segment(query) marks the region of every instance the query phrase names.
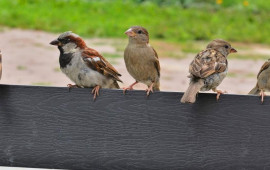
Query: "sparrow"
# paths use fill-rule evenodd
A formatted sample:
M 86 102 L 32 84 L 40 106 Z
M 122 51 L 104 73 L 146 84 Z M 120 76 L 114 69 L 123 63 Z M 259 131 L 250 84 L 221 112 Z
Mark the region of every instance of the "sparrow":
M 147 85 L 149 87 L 145 90 L 148 97 L 151 92 L 156 91 L 160 91 L 160 66 L 157 52 L 155 50 L 149 43 L 149 36 L 148 31 L 144 28 L 140 26 L 133 26 L 124 33 L 129 37 L 129 41 L 127 47 L 125 48 L 124 55 L 125 64 L 128 72 L 136 81 L 128 87 L 123 89 L 124 95 L 127 90 L 133 90 L 133 86 L 139 82 Z
M 1 49 L 0 51 L 0 80 L 2 76 L 2 58 Z
M 59 62 L 61 71 L 75 83 L 75 85 L 68 84 L 68 88 L 77 87 L 93 87 L 92 93 L 94 96 L 94 101 L 98 95 L 99 97 L 99 89 L 104 88 L 119 89 L 119 86 L 117 82 L 122 82 L 118 76 L 121 76 L 115 68 L 99 53 L 95 50 L 91 48 L 87 47 L 87 46 L 83 39 L 76 34 L 69 31 L 61 34 L 57 39 L 54 40 L 49 44 L 57 46 L 60 52 Z
M 227 57 L 230 53 L 234 53 L 238 52 L 226 41 L 220 39 L 216 39 L 209 43 L 206 48 L 197 54 L 194 59 L 191 63 L 189 67 L 189 71 L 190 75 L 188 76 L 190 79 L 190 83 L 188 88 L 184 94 L 181 100 L 182 103 L 194 103 L 196 100 L 196 96 L 199 91 L 207 91 L 212 90 L 217 93 L 216 98 L 218 101 L 220 94 L 226 93 L 220 90 L 217 90 L 217 88 L 226 76 L 228 69 L 228 64 Z
M 249 92 L 249 94 L 258 95 L 258 93 L 261 97 L 261 102 L 263 103 L 264 101 L 265 91 L 270 91 L 270 59 L 267 60 L 262 66 L 257 76 L 257 83 L 255 87 Z

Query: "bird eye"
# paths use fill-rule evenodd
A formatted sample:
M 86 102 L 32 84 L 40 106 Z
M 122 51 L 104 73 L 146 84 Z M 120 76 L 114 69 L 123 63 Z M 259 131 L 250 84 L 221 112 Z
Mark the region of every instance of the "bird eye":
M 142 31 L 140 30 L 139 29 L 138 34 L 142 34 Z
M 66 44 L 70 42 L 72 40 L 70 39 L 61 39 L 60 43 L 61 42 L 64 44 Z
M 227 45 L 225 45 L 225 48 L 228 49 L 230 47 Z

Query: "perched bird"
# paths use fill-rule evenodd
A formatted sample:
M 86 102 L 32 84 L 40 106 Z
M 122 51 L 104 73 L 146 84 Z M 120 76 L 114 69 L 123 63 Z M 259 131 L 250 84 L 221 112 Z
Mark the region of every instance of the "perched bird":
M 188 88 L 184 94 L 181 100 L 182 103 L 194 103 L 196 100 L 196 96 L 199 91 L 205 91 L 212 90 L 217 93 L 217 101 L 221 93 L 222 95 L 224 92 L 216 89 L 222 81 L 226 76 L 228 70 L 228 66 L 227 57 L 230 53 L 236 53 L 237 51 L 233 48 L 232 48 L 230 44 L 224 40 L 216 39 L 208 44 L 206 49 L 197 54 L 193 61 L 191 63 L 189 69 L 190 74 L 189 79 L 190 77 L 190 83 Z
M 87 47 L 87 46 L 83 39 L 70 31 L 69 32 L 65 32 L 60 35 L 56 40 L 54 40 L 49 44 L 58 46 L 60 53 L 59 62 L 61 71 L 69 77 L 76 85 L 67 84 L 69 88 L 74 87 L 94 87 L 92 91 L 94 95 L 94 100 L 99 94 L 99 88 L 114 88 L 119 89 L 119 85 L 118 85 L 117 81 L 122 82 L 118 77 L 121 76 L 113 66 L 100 54 L 95 50 L 91 48 Z
M 2 76 L 2 58 L 1 49 L 0 51 L 0 80 Z
M 140 82 L 145 84 L 149 87 L 146 89 L 147 95 L 148 97 L 150 93 L 151 92 L 160 90 L 160 66 L 158 57 L 157 53 L 154 49 L 154 48 L 150 46 L 149 41 L 149 36 L 148 31 L 144 28 L 140 26 L 134 26 L 130 28 L 124 33 L 129 37 L 129 42 L 124 52 L 124 58 L 126 66 L 127 69 L 129 73 L 135 80 L 135 82 L 128 87 L 124 89 L 124 93 L 128 90 L 132 90 L 134 85 Z
M 269 60 L 265 62 L 261 68 L 257 76 L 257 82 L 256 86 L 248 93 L 251 94 L 258 95 L 258 93 L 261 97 L 261 102 L 263 103 L 265 94 L 264 92 L 266 91 L 270 91 L 270 59 L 267 59 Z

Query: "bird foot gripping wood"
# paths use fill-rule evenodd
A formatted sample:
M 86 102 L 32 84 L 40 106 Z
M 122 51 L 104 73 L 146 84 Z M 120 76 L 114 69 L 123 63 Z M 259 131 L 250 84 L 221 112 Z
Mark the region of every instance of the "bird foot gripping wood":
M 80 86 L 69 84 L 67 84 L 67 86 L 70 93 L 70 89 L 73 88 L 78 88 Z
M 126 88 L 124 86 L 123 90 L 123 94 L 125 94 L 127 90 L 133 90 L 133 86 L 137 84 L 138 82 L 137 81 L 135 82 Z
M 215 90 L 216 94 L 217 92 L 216 100 L 218 101 L 220 97 L 221 94 L 223 94 L 227 93 L 227 91 Z
M 99 96 L 99 91 L 101 87 L 98 85 L 94 87 L 92 91 L 93 96 L 94 95 L 93 99 L 95 102 L 96 97 Z
M 125 95 L 127 90 L 133 90 L 133 87 L 130 86 L 126 88 L 123 88 L 123 94 Z
M 260 91 L 261 101 L 262 105 L 264 101 L 264 98 L 265 94 L 263 90 Z
M 151 95 L 150 94 L 151 91 L 153 94 L 153 87 L 154 83 L 152 83 L 145 91 L 147 92 L 147 96 Z

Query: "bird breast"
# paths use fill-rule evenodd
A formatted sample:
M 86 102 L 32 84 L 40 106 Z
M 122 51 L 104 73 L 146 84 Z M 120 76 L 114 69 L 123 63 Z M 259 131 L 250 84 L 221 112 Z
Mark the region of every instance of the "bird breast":
M 268 67 L 268 68 L 261 72 L 259 76 L 258 77 L 258 81 L 257 86 L 258 84 L 259 89 L 264 89 L 262 90 L 270 91 L 270 67 Z
M 109 88 L 110 84 L 114 83 L 113 82 L 113 80 L 109 79 L 100 73 L 88 67 L 83 60 L 81 56 L 81 54 L 75 53 L 74 53 L 72 58 L 69 64 L 66 65 L 66 67 L 61 68 L 62 72 L 73 81 L 76 85 L 84 87 L 93 87 L 97 85 L 99 85 L 104 88 Z
M 147 46 L 138 48 L 139 47 L 128 45 L 124 53 L 124 58 L 127 70 L 134 79 L 140 82 L 142 82 L 146 84 L 150 84 L 154 81 L 155 83 L 159 79 L 157 71 L 154 64 L 155 59 L 156 61 L 155 54 L 152 48 Z

